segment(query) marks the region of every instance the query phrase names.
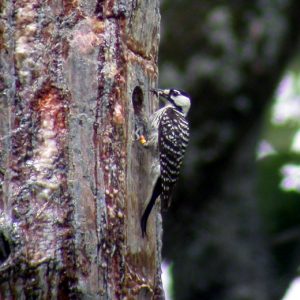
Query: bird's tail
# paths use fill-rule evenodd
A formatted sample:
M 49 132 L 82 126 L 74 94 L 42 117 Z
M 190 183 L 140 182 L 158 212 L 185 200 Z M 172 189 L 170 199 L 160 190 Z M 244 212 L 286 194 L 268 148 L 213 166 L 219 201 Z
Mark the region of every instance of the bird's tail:
M 157 180 L 155 185 L 153 191 L 151 198 L 145 210 L 141 219 L 141 224 L 142 236 L 144 237 L 146 234 L 147 221 L 153 207 L 157 198 L 158 198 L 162 191 L 161 181 L 161 177 L 160 176 Z

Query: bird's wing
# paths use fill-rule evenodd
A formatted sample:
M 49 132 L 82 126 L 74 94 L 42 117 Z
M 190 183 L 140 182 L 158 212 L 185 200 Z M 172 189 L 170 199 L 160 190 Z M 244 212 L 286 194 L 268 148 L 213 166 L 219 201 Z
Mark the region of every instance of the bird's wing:
M 167 208 L 170 206 L 172 193 L 179 176 L 180 169 L 189 139 L 189 126 L 187 121 L 183 114 L 170 107 L 164 113 L 161 117 L 159 126 L 158 141 L 159 153 L 160 157 L 161 179 L 162 188 L 161 199 L 163 207 Z

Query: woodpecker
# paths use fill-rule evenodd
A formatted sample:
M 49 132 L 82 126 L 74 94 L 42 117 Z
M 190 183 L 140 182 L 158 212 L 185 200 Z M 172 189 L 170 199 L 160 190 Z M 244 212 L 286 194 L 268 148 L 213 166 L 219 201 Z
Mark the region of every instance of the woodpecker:
M 189 124 L 186 117 L 190 108 L 191 103 L 189 95 L 183 90 L 173 89 L 164 89 L 150 90 L 164 101 L 164 106 L 151 115 L 149 121 L 147 141 L 144 136 L 140 136 L 140 141 L 146 148 L 151 148 L 154 158 L 154 162 L 152 168 L 152 173 L 154 180 L 154 186 L 151 197 L 141 219 L 142 236 L 146 236 L 146 228 L 148 218 L 157 198 L 160 196 L 163 208 L 169 208 L 172 194 L 179 175 L 180 169 L 189 139 Z

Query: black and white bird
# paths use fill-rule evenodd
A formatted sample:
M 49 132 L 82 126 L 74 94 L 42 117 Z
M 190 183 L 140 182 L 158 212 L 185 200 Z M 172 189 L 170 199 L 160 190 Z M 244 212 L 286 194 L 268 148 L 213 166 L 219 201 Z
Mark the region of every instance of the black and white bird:
M 151 91 L 164 100 L 164 106 L 150 116 L 147 141 L 142 135 L 139 140 L 146 148 L 151 148 L 154 155 L 154 162 L 152 168 L 152 173 L 154 180 L 154 185 L 153 192 L 141 219 L 141 223 L 142 235 L 145 236 L 147 223 L 148 218 L 157 198 L 160 196 L 163 209 L 170 206 L 172 194 L 176 183 L 178 179 L 182 162 L 189 140 L 189 124 L 186 117 L 191 105 L 190 97 L 187 93 L 181 90 L 173 89 L 159 89 Z

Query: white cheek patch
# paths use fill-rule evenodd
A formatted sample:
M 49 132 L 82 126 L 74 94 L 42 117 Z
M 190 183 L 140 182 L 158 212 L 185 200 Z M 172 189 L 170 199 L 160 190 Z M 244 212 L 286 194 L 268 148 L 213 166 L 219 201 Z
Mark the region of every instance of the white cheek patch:
M 182 107 L 189 106 L 190 102 L 189 98 L 186 97 L 182 95 L 177 96 L 173 97 L 172 98 L 173 100 L 176 105 Z
M 183 95 L 179 95 L 179 96 L 172 97 L 172 99 L 174 102 L 176 106 L 181 107 L 182 111 L 184 114 L 185 115 L 187 114 L 190 108 L 190 99 L 187 97 Z

